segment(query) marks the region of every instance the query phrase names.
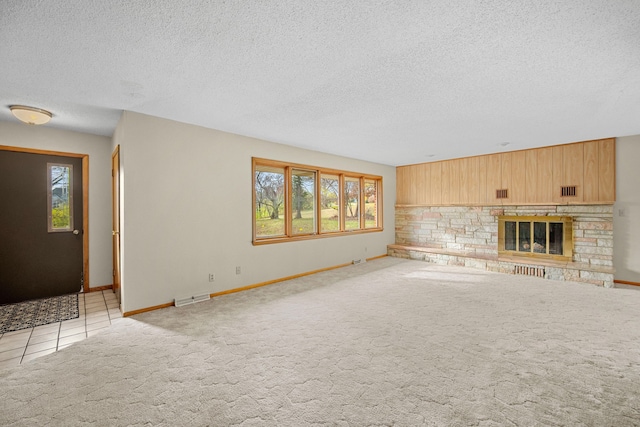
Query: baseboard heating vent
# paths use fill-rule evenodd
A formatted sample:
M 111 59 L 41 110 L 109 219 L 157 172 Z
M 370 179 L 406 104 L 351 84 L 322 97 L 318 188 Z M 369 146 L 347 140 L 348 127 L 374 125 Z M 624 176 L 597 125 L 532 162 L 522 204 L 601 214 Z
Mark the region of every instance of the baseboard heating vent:
M 514 274 L 519 275 L 524 275 L 540 277 L 544 277 L 545 273 L 545 269 L 542 267 L 536 267 L 521 265 L 515 265 Z
M 175 304 L 176 307 L 180 307 L 198 302 L 205 301 L 210 299 L 210 295 L 209 293 L 205 293 L 203 294 L 193 295 L 193 296 L 181 298 L 177 298 L 174 300 Z

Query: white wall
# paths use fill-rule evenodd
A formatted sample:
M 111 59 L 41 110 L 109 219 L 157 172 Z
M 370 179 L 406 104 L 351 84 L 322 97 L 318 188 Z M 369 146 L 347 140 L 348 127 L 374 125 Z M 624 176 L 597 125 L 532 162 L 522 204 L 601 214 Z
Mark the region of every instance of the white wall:
M 614 206 L 614 266 L 616 270 L 615 279 L 640 283 L 640 169 L 639 165 L 640 159 L 640 135 L 616 138 L 616 202 Z
M 111 138 L 76 132 L 56 129 L 45 126 L 30 126 L 20 123 L 0 121 L 0 145 L 83 154 L 89 154 L 89 282 L 91 287 L 98 287 L 112 284 L 111 225 L 111 185 L 110 176 Z
M 114 143 L 120 144 L 124 177 L 123 190 L 122 244 L 123 248 L 122 279 L 122 308 L 126 312 L 171 302 L 175 297 L 188 296 L 198 292 L 218 292 L 350 262 L 354 259 L 371 257 L 386 254 L 386 245 L 394 242 L 395 168 L 291 147 L 131 112 L 124 112 L 115 134 Z M 252 246 L 252 156 L 383 176 L 384 232 L 256 246 Z M 215 283 L 208 282 L 208 273 L 216 274 Z M 237 265 L 243 270 L 240 275 L 234 274 Z

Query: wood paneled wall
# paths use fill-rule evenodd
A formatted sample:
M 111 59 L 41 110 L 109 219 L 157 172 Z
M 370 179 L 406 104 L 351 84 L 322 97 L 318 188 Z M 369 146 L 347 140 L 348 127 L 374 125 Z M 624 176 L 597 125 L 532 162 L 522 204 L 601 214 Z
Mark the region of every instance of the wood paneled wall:
M 452 206 L 510 205 L 611 204 L 615 201 L 615 138 L 547 147 L 405 166 L 397 167 L 396 205 Z M 575 185 L 575 195 L 563 196 L 561 188 Z M 498 198 L 497 190 L 506 190 L 507 198 Z

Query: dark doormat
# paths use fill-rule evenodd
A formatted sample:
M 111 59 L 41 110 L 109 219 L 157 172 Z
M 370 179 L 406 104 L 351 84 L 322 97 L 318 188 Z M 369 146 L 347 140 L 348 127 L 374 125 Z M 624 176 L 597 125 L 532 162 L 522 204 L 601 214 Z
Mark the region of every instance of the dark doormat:
M 0 333 L 4 333 L 72 319 L 79 317 L 78 300 L 78 293 L 65 295 L 4 305 L 0 305 Z

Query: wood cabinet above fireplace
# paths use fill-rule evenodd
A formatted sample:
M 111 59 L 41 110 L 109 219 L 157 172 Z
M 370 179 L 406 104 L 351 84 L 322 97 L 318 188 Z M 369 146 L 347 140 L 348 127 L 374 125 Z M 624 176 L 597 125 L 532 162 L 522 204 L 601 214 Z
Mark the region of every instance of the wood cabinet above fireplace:
M 471 206 L 494 205 L 556 205 L 611 204 L 615 203 L 615 138 L 532 149 L 397 167 L 396 204 L 402 206 Z

